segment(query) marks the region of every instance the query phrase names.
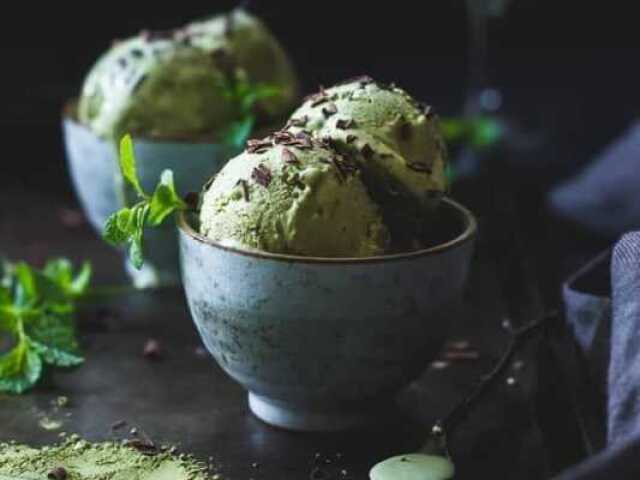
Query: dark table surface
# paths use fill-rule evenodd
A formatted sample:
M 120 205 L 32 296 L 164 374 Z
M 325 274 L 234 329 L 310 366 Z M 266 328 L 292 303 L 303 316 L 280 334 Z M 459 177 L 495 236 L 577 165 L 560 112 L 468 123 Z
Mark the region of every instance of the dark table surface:
M 22 396 L 0 396 L 0 441 L 12 440 L 37 445 L 55 442 L 61 432 L 73 432 L 95 441 L 122 436 L 110 427 L 121 419 L 146 432 L 154 441 L 171 443 L 205 460 L 211 456 L 225 479 L 312 479 L 314 469 L 320 466 L 329 478 L 366 479 L 369 467 L 386 456 L 413 451 L 420 445 L 427 427 L 446 412 L 496 360 L 508 339 L 501 326 L 503 315 L 497 280 L 491 263 L 476 255 L 464 301 L 452 316 L 456 319 L 450 340 L 469 342 L 466 356 L 479 358 L 433 364 L 398 397 L 398 410 L 363 431 L 334 434 L 291 433 L 267 426 L 250 414 L 243 389 L 228 378 L 202 348 L 179 289 L 131 294 L 85 308 L 78 317 L 87 363 L 71 372 L 55 372 L 44 385 Z M 526 362 L 513 372 L 517 382 L 502 381 L 457 432 L 451 443 L 461 478 L 539 478 L 544 468 L 536 429 L 532 427 L 528 394 L 531 366 Z M 23 259 L 40 265 L 47 257 L 66 256 L 75 260 L 90 259 L 95 267 L 95 285 L 126 284 L 120 257 L 94 234 L 66 195 L 8 190 L 1 195 L 0 203 L 17 207 L 5 210 L 0 221 L 0 254 L 11 259 Z M 142 355 L 145 343 L 149 338 L 158 339 L 164 352 L 159 360 L 150 360 Z M 43 429 L 43 417 L 63 421 L 60 429 Z M 57 410 L 51 403 L 59 396 L 69 397 L 68 406 Z

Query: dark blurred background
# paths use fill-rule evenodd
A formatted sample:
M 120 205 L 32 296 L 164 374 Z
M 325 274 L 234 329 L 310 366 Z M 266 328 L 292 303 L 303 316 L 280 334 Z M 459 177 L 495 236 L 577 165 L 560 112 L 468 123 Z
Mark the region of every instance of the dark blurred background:
M 505 110 L 528 128 L 547 132 L 548 147 L 538 160 L 540 170 L 566 172 L 565 165 L 585 162 L 633 118 L 639 105 L 638 34 L 631 2 L 580 2 L 549 0 L 515 0 L 508 2 L 505 14 L 490 21 L 489 82 L 503 90 Z M 57 191 L 66 196 L 72 196 L 66 178 L 59 123 L 63 102 L 77 94 L 86 71 L 114 38 L 129 36 L 144 28 L 161 29 L 236 6 L 234 1 L 186 2 L 166 2 L 117 4 L 86 2 L 75 5 L 19 3 L 3 13 L 0 34 L 0 127 L 3 156 L 0 166 L 0 186 Z M 463 0 L 372 2 L 295 2 L 254 0 L 249 7 L 266 21 L 288 49 L 300 73 L 306 90 L 362 73 L 400 84 L 418 97 L 435 105 L 441 114 L 449 115 L 461 112 L 467 87 L 467 24 Z

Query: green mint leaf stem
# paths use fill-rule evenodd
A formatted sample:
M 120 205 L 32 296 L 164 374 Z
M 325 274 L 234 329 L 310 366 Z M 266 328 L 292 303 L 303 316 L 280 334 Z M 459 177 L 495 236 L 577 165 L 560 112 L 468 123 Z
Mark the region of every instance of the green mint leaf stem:
M 120 156 L 119 163 L 121 171 L 124 177 L 131 185 L 139 195 L 141 198 L 148 198 L 141 186 L 137 171 L 137 168 L 132 138 L 129 134 L 125 134 L 121 140 L 120 145 Z
M 156 227 L 160 225 L 173 213 L 178 210 L 185 210 L 189 208 L 176 191 L 172 170 L 164 170 L 153 194 L 149 196 L 141 188 L 136 168 L 136 163 L 132 141 L 130 135 L 125 135 L 121 141 L 120 150 L 120 166 L 123 177 L 135 188 L 141 198 L 140 202 L 130 207 L 126 206 L 108 217 L 103 229 L 103 238 L 109 243 L 116 246 L 127 245 L 130 261 L 135 268 L 140 269 L 144 262 L 143 244 L 144 236 L 144 230 L 146 226 Z

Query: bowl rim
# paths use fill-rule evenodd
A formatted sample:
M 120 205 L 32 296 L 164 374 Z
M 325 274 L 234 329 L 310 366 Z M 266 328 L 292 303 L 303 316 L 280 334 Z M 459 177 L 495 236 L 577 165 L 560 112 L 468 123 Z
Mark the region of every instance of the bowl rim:
M 452 250 L 474 239 L 477 233 L 477 220 L 471 211 L 458 202 L 448 197 L 443 197 L 441 201 L 449 205 L 465 223 L 464 230 L 452 239 L 428 248 L 407 252 L 365 257 L 326 257 L 308 256 L 274 253 L 264 251 L 243 249 L 229 246 L 216 242 L 194 230 L 188 219 L 189 212 L 182 211 L 177 214 L 177 226 L 182 232 L 193 240 L 219 250 L 250 257 L 290 263 L 305 263 L 334 265 L 339 264 L 357 264 L 376 263 L 411 259 L 439 254 Z

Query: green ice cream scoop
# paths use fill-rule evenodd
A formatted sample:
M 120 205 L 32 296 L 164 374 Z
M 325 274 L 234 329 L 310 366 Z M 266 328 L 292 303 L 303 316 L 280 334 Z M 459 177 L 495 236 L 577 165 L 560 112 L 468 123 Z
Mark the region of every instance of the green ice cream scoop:
M 227 14 L 214 17 L 209 20 L 190 24 L 180 29 L 160 32 L 143 32 L 137 36 L 117 43 L 97 61 L 85 79 L 78 105 L 78 119 L 101 137 L 117 139 L 125 132 L 151 137 L 172 139 L 202 137 L 217 141 L 223 129 L 239 117 L 238 105 L 231 101 L 225 89 L 232 82 L 241 82 L 251 85 L 267 84 L 276 88 L 277 95 L 259 102 L 256 108 L 265 121 L 286 114 L 297 95 L 297 80 L 291 64 L 282 48 L 262 23 L 242 10 L 235 10 Z
M 200 213 L 200 232 L 213 240 L 229 246 L 261 250 L 270 252 L 323 257 L 360 257 L 377 255 L 384 252 L 388 242 L 388 233 L 377 206 L 372 200 L 362 181 L 359 167 L 347 157 L 341 155 L 327 145 L 303 133 L 296 136 L 288 132 L 276 132 L 272 137 L 250 142 L 246 151 L 228 162 L 205 190 Z
M 421 104 L 399 87 L 383 85 L 365 76 L 319 92 L 307 98 L 303 105 L 291 116 L 288 126 L 293 132 L 304 130 L 319 138 L 329 139 L 336 149 L 352 155 L 361 163 L 366 175 L 370 177 L 369 185 L 383 197 L 409 196 L 423 206 L 435 203 L 446 189 L 446 148 L 437 117 L 431 108 Z

